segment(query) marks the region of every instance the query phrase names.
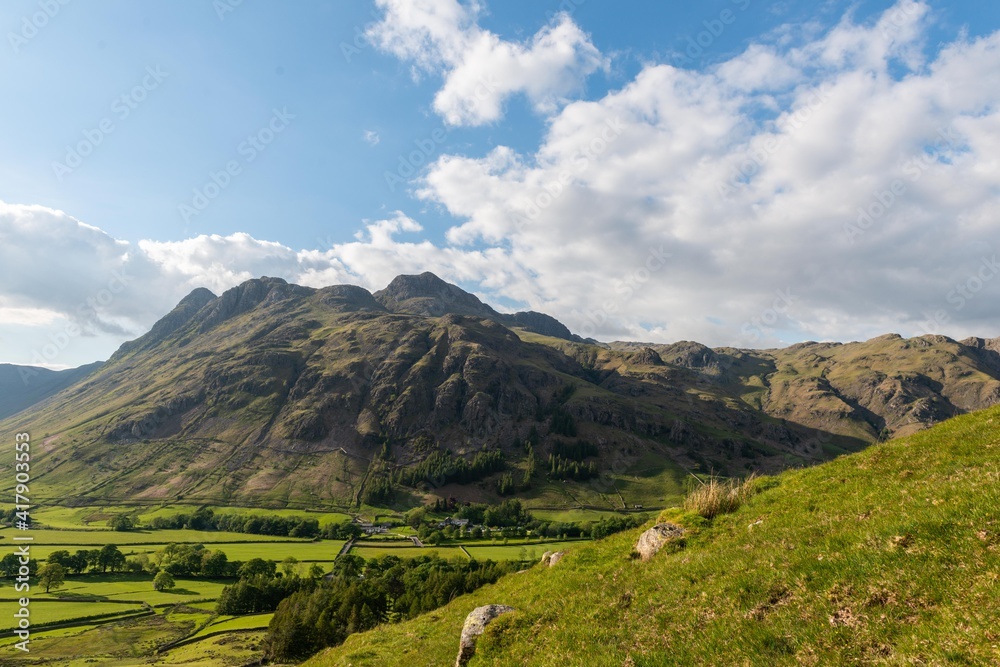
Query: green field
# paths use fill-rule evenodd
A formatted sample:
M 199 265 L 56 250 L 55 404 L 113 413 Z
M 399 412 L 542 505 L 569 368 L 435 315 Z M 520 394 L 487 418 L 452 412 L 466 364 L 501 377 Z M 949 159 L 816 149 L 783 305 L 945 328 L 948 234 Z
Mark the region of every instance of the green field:
M 216 633 L 230 631 L 257 630 L 262 630 L 267 628 L 274 614 L 272 613 L 266 613 L 264 614 L 256 614 L 236 617 L 226 616 L 221 616 L 192 636 L 196 638 Z
M 152 585 L 152 575 L 114 574 L 86 574 L 67 578 L 63 587 L 46 594 L 37 589 L 32 589 L 32 598 L 37 599 L 82 598 L 104 598 L 110 600 L 133 600 L 145 602 L 151 605 L 183 602 L 187 600 L 214 599 L 219 595 L 224 585 L 231 582 L 210 580 L 198 578 L 177 578 L 176 588 L 166 591 L 154 591 Z M 0 594 L 4 597 L 13 597 L 13 589 L 10 585 L 0 588 Z
M 411 558 L 436 554 L 443 558 L 459 558 L 466 559 L 467 557 L 458 546 L 433 547 L 429 545 L 422 548 L 400 542 L 398 547 L 391 543 L 381 544 L 369 542 L 358 542 L 352 548 L 349 554 L 363 557 L 367 559 L 380 557 L 386 555 L 392 555 L 402 558 Z
M 568 551 L 580 546 L 590 544 L 590 540 L 575 540 L 570 541 L 536 542 L 526 544 L 522 543 L 503 545 L 465 545 L 466 550 L 477 560 L 492 560 L 496 561 L 507 560 L 520 560 L 523 554 L 527 560 L 539 560 L 546 551 Z
M 141 611 L 145 608 L 140 604 L 122 604 L 110 602 L 63 602 L 43 601 L 39 599 L 33 599 L 29 607 L 31 624 L 38 625 L 107 614 L 122 614 Z M 12 614 L 20 607 L 15 601 L 0 601 L 0 631 L 14 628 L 18 624 Z
M 294 538 L 226 532 L 182 530 L 139 531 L 119 532 L 108 530 L 41 530 L 19 531 L 15 529 L 0 529 L 0 546 L 13 544 L 13 536 L 32 536 L 36 545 L 64 545 L 101 546 L 108 544 L 126 545 L 133 544 L 196 543 L 230 542 L 234 543 L 245 542 L 288 542 Z M 298 540 L 305 543 L 310 540 Z

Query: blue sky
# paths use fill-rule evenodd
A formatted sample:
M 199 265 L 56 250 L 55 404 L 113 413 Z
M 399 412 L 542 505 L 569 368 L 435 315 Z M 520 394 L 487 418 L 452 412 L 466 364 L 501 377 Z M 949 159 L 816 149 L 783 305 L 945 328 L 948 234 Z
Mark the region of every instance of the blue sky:
M 982 218 L 997 201 L 996 166 L 988 158 L 999 86 L 958 82 L 943 66 L 991 71 L 1000 7 L 979 2 L 712 0 L 708 2 L 397 2 L 79 2 L 6 2 L 0 20 L 0 86 L 8 102 L 0 107 L 0 260 L 0 361 L 70 366 L 108 356 L 120 342 L 141 333 L 194 286 L 221 290 L 264 272 L 313 285 L 351 281 L 378 290 L 396 273 L 431 269 L 502 307 L 544 309 L 585 334 L 603 339 L 700 340 L 710 344 L 777 345 L 812 338 L 851 339 L 884 332 L 1000 335 L 1000 317 L 990 308 L 991 276 L 960 290 L 991 258 L 992 219 Z M 500 221 L 498 207 L 516 200 L 530 202 L 603 131 L 610 149 L 594 153 L 564 192 L 521 227 Z M 729 179 L 737 201 L 711 186 L 695 200 L 687 179 L 723 173 L 755 153 L 765 157 L 750 175 Z M 859 223 L 859 215 L 900 177 L 905 184 L 884 215 Z M 976 173 L 979 189 L 951 195 L 934 186 L 945 173 L 963 183 Z M 934 158 L 911 179 L 901 173 L 904 157 L 922 152 Z M 791 129 L 777 121 L 813 106 L 822 119 Z M 950 127 L 957 138 L 935 154 L 932 130 Z M 837 253 L 816 253 L 830 227 L 836 227 Z M 101 304 L 117 266 L 130 278 Z M 964 232 L 943 248 L 939 236 L 957 220 Z M 852 101 L 847 91 L 857 77 L 871 80 Z M 837 215 L 817 211 L 827 196 Z M 775 136 L 779 150 L 756 150 Z M 870 143 L 853 134 L 869 124 Z M 855 147 L 838 155 L 838 140 Z

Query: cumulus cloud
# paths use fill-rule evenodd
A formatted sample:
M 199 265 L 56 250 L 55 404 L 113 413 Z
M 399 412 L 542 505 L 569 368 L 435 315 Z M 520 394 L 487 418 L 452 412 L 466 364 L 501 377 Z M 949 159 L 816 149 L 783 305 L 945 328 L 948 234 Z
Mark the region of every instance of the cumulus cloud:
M 481 156 L 443 155 L 419 179 L 416 195 L 459 219 L 439 245 L 426 240 L 420 223 L 402 212 L 365 224 L 354 240 L 298 250 L 242 234 L 128 244 L 55 210 L 0 204 L 0 258 L 5 269 L 1 307 L 26 320 L 52 312 L 75 318 L 79 304 L 104 289 L 116 269 L 134 277 L 128 291 L 89 315 L 89 326 L 107 331 L 148 326 L 194 286 L 220 291 L 252 276 L 273 275 L 311 286 L 352 283 L 379 290 L 397 274 L 429 271 L 474 288 L 488 300 L 512 300 L 558 317 L 577 332 L 603 339 L 696 340 L 712 345 L 762 346 L 808 339 L 859 340 L 886 332 L 1000 335 L 1000 266 L 997 262 L 1000 221 L 1000 33 L 927 48 L 928 8 L 924 2 L 902 0 L 877 20 L 861 24 L 848 17 L 825 32 L 761 41 L 729 60 L 698 71 L 651 63 L 626 85 L 597 100 L 569 102 L 553 114 L 538 150 L 524 154 L 502 145 Z M 399 53 L 426 68 L 464 62 L 467 33 L 475 33 L 475 6 L 452 3 L 386 3 L 387 15 L 421 29 L 398 35 Z
M 863 25 L 849 18 L 807 42 L 788 28 L 775 43 L 754 44 L 730 60 L 697 72 L 651 63 L 628 85 L 598 100 L 569 103 L 551 120 L 548 134 L 536 152 L 524 156 L 502 146 L 481 157 L 442 156 L 425 176 L 419 195 L 465 221 L 448 232 L 452 244 L 506 243 L 512 264 L 531 268 L 529 280 L 510 279 L 503 292 L 563 318 L 574 329 L 606 338 L 698 339 L 713 344 L 759 345 L 806 338 L 861 338 L 895 329 L 903 332 L 1000 333 L 1000 316 L 994 305 L 1000 282 L 994 279 L 1000 170 L 996 157 L 1000 69 L 1000 34 L 969 41 L 964 36 L 931 52 L 926 47 L 928 5 L 914 0 L 902 0 L 875 21 Z
M 385 18 L 368 29 L 368 38 L 381 49 L 413 64 L 414 71 L 441 74 L 445 80 L 434 101 L 434 109 L 451 125 L 481 125 L 498 120 L 503 114 L 503 104 L 511 95 L 524 94 L 538 112 L 553 113 L 570 97 L 580 92 L 587 76 L 607 65 L 607 61 L 575 22 L 565 13 L 560 14 L 524 43 L 506 41 L 476 23 L 483 6 L 474 1 L 464 5 L 455 0 L 377 0 Z

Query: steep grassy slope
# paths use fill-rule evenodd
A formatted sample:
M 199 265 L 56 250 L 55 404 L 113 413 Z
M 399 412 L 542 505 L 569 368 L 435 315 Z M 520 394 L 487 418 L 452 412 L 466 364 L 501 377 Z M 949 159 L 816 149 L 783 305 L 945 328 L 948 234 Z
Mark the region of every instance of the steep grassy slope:
M 629 558 L 639 530 L 574 550 L 554 568 L 533 567 L 413 621 L 350 637 L 344 645 L 315 657 L 307 667 L 405 665 L 409 667 L 452 664 L 465 614 L 481 604 L 499 603 L 517 608 L 489 626 L 470 665 L 650 666 L 663 665 L 1000 665 L 1000 408 L 952 419 L 932 429 L 818 466 L 757 481 L 758 493 L 737 512 L 708 521 L 668 509 L 669 517 L 691 529 L 682 547 L 662 552 L 646 563 Z

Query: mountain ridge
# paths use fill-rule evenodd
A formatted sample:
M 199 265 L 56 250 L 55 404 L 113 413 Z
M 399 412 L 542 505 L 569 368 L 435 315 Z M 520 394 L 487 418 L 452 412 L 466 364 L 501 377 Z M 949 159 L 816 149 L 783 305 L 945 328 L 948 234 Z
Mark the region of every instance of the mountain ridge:
M 581 340 L 550 316 L 528 313 L 502 315 L 473 295 L 430 274 L 399 277 L 374 294 L 358 286 L 302 287 L 277 278 L 251 279 L 219 295 L 195 289 L 144 335 L 126 344 L 100 369 L 32 410 L 0 424 L 0 433 L 25 427 L 52 433 L 50 471 L 39 486 L 45 493 L 82 503 L 124 498 L 152 501 L 172 497 L 241 503 L 354 505 L 367 502 L 409 505 L 446 492 L 475 499 L 497 499 L 500 476 L 519 478 L 518 493 L 537 500 L 610 507 L 663 503 L 690 471 L 736 474 L 811 464 L 1000 401 L 1000 367 L 992 339 L 977 339 L 968 346 L 944 337 L 906 339 L 888 335 L 859 344 L 804 343 L 777 351 L 712 349 L 695 342 L 594 344 Z M 492 453 L 492 467 L 463 472 L 479 455 Z

